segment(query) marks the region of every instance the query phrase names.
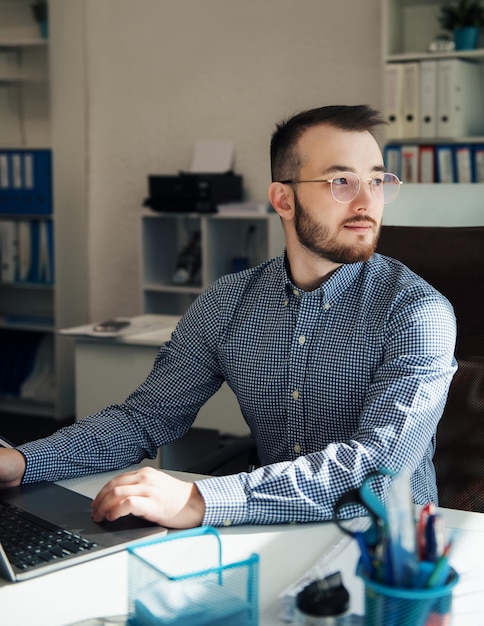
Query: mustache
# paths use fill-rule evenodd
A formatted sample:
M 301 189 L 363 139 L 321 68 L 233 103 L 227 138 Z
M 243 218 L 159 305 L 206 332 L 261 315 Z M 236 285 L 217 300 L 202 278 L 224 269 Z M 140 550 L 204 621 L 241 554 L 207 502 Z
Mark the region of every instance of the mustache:
M 345 221 L 342 225 L 353 224 L 362 222 L 366 222 L 372 224 L 373 226 L 377 226 L 377 222 L 372 218 L 368 216 L 364 216 L 360 215 L 361 216 L 355 216 Z

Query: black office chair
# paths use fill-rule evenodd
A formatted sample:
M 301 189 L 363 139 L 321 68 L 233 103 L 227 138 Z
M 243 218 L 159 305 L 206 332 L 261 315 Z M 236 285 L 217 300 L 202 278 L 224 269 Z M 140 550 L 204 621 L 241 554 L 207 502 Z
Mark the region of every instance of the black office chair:
M 445 409 L 437 430 L 437 444 L 434 462 L 436 472 L 440 506 L 484 513 L 484 357 L 477 356 L 458 359 L 459 368 L 451 384 Z

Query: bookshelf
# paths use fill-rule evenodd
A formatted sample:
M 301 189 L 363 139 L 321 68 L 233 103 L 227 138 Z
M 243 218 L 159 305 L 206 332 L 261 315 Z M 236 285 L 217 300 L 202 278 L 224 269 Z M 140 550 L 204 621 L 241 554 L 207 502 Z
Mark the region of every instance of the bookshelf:
M 143 312 L 170 315 L 181 315 L 196 297 L 217 278 L 232 271 L 246 257 L 250 266 L 256 265 L 266 259 L 281 254 L 284 249 L 284 238 L 279 216 L 275 212 L 253 215 L 239 215 L 168 213 L 149 211 L 142 211 L 140 221 L 141 279 L 141 308 Z M 180 252 L 197 231 L 200 235 L 201 267 L 193 279 L 182 285 L 174 283 L 173 277 L 176 271 Z
M 384 111 L 389 124 L 386 134 L 386 144 L 394 150 L 386 153 L 387 167 L 395 171 L 404 181 L 412 183 L 450 183 L 471 184 L 484 182 L 484 50 L 482 37 L 478 49 L 429 52 L 429 44 L 443 33 L 438 20 L 441 4 L 440 0 L 382 0 L 382 51 L 384 78 Z
M 7 226 L 9 241 L 17 246 L 17 252 L 8 257 L 15 269 L 10 274 L 2 267 L 0 292 L 0 412 L 23 414 L 60 420 L 74 415 L 74 345 L 56 332 L 60 329 L 85 322 L 87 317 L 85 209 L 83 191 L 73 198 L 77 184 L 82 190 L 85 158 L 82 144 L 71 132 L 73 123 L 83 133 L 83 100 L 78 98 L 78 82 L 83 78 L 81 49 L 82 44 L 82 2 L 68 7 L 59 0 L 49 1 L 50 27 L 49 39 L 41 38 L 39 26 L 33 19 L 29 0 L 0 0 L 0 233 Z M 72 182 L 72 166 L 77 167 L 77 180 Z M 64 37 L 69 37 L 69 47 L 64 44 Z

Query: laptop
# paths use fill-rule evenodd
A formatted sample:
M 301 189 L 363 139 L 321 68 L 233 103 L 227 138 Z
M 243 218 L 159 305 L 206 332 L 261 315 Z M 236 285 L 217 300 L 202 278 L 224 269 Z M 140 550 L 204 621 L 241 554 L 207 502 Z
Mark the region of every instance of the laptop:
M 91 518 L 91 499 L 64 487 L 50 482 L 39 482 L 0 490 L 0 520 L 4 527 L 0 529 L 0 576 L 10 581 L 20 581 L 32 578 L 99 557 L 123 550 L 128 544 L 149 536 L 166 534 L 167 529 L 131 515 L 112 522 L 95 523 Z M 15 530 L 25 522 L 26 527 L 19 547 L 19 539 L 12 536 Z M 37 533 L 37 525 L 40 526 L 40 543 L 35 542 L 33 535 Z

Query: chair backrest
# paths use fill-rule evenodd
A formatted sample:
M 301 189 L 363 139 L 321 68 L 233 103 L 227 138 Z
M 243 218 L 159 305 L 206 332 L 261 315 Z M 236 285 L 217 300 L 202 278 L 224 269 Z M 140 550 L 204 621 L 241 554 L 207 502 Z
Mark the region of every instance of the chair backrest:
M 484 263 L 484 227 L 421 227 L 383 226 L 377 252 L 399 259 L 447 297 L 454 307 L 458 331 L 456 353 L 459 368 L 451 384 L 445 409 L 437 431 L 437 446 L 434 458 L 441 506 L 474 511 L 484 512 L 484 334 L 482 308 L 478 305 L 479 295 L 483 289 Z
M 437 430 L 437 444 L 434 461 L 439 491 L 440 506 L 484 513 L 484 356 L 465 359 L 459 359 L 459 368 L 452 381 L 445 409 Z
M 484 260 L 484 227 L 424 227 L 402 226 L 382 226 L 380 239 L 377 251 L 400 260 L 447 297 L 454 307 L 458 328 L 456 354 L 460 356 L 469 355 L 484 355 L 484 335 L 482 310 L 476 306 L 479 292 L 483 290 Z

